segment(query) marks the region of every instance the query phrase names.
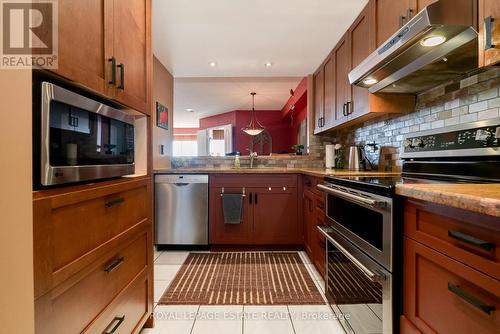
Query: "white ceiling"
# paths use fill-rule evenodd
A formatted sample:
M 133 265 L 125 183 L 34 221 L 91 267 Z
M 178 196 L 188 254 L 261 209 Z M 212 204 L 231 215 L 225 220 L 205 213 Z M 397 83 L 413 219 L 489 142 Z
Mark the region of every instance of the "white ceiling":
M 302 77 L 287 77 L 243 78 L 174 78 L 174 127 L 199 127 L 199 118 L 201 118 L 234 110 L 247 110 L 251 109 L 251 99 L 250 92 L 255 91 L 257 94 L 255 98 L 255 108 L 262 110 L 280 110 L 284 105 L 290 96 L 288 91 L 292 88 L 294 89 L 300 81 Z M 194 109 L 194 112 L 190 112 L 185 109 Z
M 302 76 L 313 72 L 329 52 L 356 17 L 368 0 L 153 0 L 153 49 L 156 56 L 175 77 L 179 77 Z M 264 66 L 265 62 L 272 62 L 273 66 L 269 69 Z M 214 69 L 208 65 L 213 60 L 217 65 Z

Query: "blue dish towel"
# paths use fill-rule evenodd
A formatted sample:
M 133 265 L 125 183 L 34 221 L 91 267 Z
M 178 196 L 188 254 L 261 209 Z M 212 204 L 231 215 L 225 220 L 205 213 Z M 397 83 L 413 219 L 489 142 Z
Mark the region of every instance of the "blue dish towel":
M 241 219 L 243 208 L 243 194 L 222 194 L 222 201 L 224 221 L 225 224 L 241 224 Z

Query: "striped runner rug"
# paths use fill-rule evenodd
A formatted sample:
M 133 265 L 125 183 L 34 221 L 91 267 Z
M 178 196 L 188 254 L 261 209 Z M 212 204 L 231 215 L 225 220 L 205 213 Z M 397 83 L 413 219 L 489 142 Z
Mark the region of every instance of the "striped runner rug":
M 160 299 L 159 304 L 231 305 L 277 305 L 326 304 L 322 296 L 297 252 L 218 252 L 216 253 L 191 253 L 186 260 L 167 290 Z

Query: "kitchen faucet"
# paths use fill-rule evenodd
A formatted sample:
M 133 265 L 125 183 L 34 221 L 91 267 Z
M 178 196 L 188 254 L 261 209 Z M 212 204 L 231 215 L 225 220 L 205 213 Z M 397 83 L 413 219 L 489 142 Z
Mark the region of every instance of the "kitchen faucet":
M 254 152 L 252 149 L 248 148 L 247 147 L 247 151 L 251 152 L 250 153 L 249 155 L 250 159 L 250 169 L 254 168 L 253 167 L 253 163 L 255 158 L 257 158 L 257 152 Z

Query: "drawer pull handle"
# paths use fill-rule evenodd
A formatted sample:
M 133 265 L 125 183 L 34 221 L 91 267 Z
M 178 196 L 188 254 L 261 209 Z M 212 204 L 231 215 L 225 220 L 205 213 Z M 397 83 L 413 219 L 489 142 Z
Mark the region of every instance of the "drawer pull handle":
M 104 334 L 112 334 L 116 332 L 116 331 L 123 322 L 125 319 L 125 315 L 124 315 L 120 317 L 115 317 L 108 326 L 103 333 Z M 115 324 L 114 325 L 114 326 L 111 325 Z
M 120 257 L 115 260 L 108 266 L 103 270 L 107 273 L 110 273 L 117 269 L 118 267 L 122 265 L 124 261 L 124 257 Z
M 110 208 L 116 205 L 118 205 L 124 202 L 125 200 L 123 198 L 119 197 L 118 198 L 112 199 L 106 202 L 105 205 L 108 208 Z
M 448 236 L 455 239 L 472 245 L 481 248 L 485 250 L 490 251 L 495 248 L 495 244 L 490 242 L 485 241 L 474 237 L 454 230 L 448 230 Z
M 495 306 L 489 305 L 485 303 L 463 290 L 457 285 L 451 284 L 453 283 L 448 283 L 448 290 L 450 291 L 468 303 L 472 305 L 489 315 L 491 312 L 495 311 Z

